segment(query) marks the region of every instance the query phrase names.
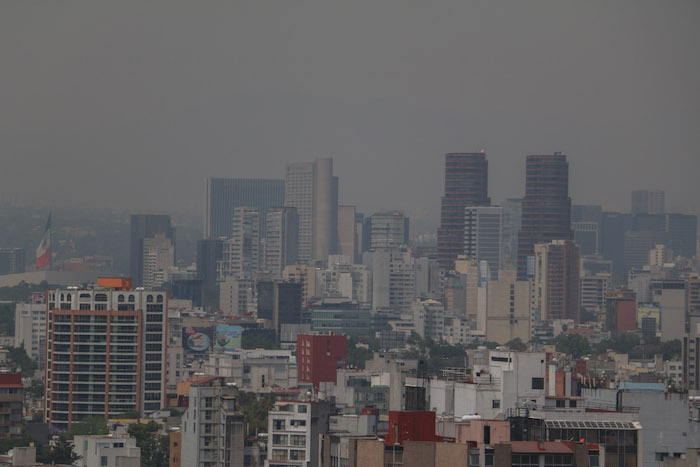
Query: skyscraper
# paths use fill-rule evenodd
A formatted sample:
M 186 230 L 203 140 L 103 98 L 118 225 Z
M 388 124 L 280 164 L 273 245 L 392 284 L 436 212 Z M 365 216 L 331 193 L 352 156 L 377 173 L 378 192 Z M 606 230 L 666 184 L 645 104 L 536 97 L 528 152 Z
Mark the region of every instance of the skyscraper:
M 46 361 L 46 404 L 45 421 L 58 429 L 67 429 L 72 423 L 90 416 L 113 418 L 122 413 L 136 410 L 144 415 L 160 410 L 164 405 L 166 369 L 167 327 L 167 293 L 148 290 L 132 290 L 128 279 L 98 279 L 98 286 L 91 288 L 68 288 L 48 291 Z
M 318 261 L 326 261 L 329 254 L 333 254 L 337 250 L 338 226 L 338 178 L 333 175 L 333 158 L 320 158 L 313 162 L 288 164 L 286 172 L 284 205 L 297 208 L 299 216 L 299 261 L 305 262 Z
M 665 208 L 665 195 L 664 191 L 658 190 L 639 190 L 631 192 L 631 214 L 664 214 Z
M 224 242 L 223 248 L 222 259 L 219 263 L 217 274 L 219 280 L 232 276 L 242 279 L 253 279 L 255 273 L 259 271 L 261 259 L 260 252 L 260 214 L 258 208 L 244 207 L 237 207 L 234 211 L 232 231 L 232 236 Z
M 464 234 L 465 207 L 470 206 L 487 206 L 491 203 L 487 193 L 488 183 L 488 165 L 484 151 L 477 153 L 447 153 L 445 159 L 445 180 L 444 195 L 441 200 L 441 224 L 438 230 L 438 261 L 443 269 L 453 269 L 455 260 L 459 254 L 464 254 L 465 239 Z
M 282 272 L 287 265 L 295 264 L 298 258 L 299 226 L 299 221 L 297 209 L 293 207 L 279 207 L 268 210 L 266 224 L 267 222 L 264 252 L 264 270 L 274 275 L 274 277 L 281 278 Z
M 338 207 L 338 253 L 349 258 L 353 263 L 358 261 L 358 236 L 356 230 L 356 206 L 352 205 L 344 205 Z
M 130 267 L 130 275 L 134 286 L 143 286 L 145 281 L 151 284 L 154 279 L 154 274 L 159 271 L 175 265 L 175 230 L 171 225 L 171 218 L 167 215 L 131 215 Z
M 408 244 L 409 236 L 409 219 L 400 212 L 396 211 L 382 211 L 374 214 L 365 220 L 369 225 L 369 230 L 370 236 L 368 249 L 398 247 Z
M 571 228 L 571 200 L 568 195 L 568 163 L 565 155 L 560 152 L 553 155 L 531 155 L 526 158 L 526 185 L 525 196 L 523 200 L 521 227 L 518 238 L 518 277 L 522 279 L 528 276 L 528 257 L 532 257 L 535 243 L 545 243 L 554 240 L 570 240 L 574 237 Z
M 539 243 L 534 246 L 534 264 L 533 309 L 534 321 L 540 321 L 558 319 L 572 319 L 578 322 L 579 318 L 580 257 L 579 247 L 569 240 L 554 240 L 547 243 Z
M 204 238 L 211 237 L 229 237 L 231 234 L 232 220 L 235 208 L 244 206 L 257 208 L 261 215 L 261 228 L 264 235 L 265 217 L 268 209 L 284 205 L 285 185 L 284 180 L 274 179 L 211 178 L 207 180 L 206 193 L 206 205 L 204 229 Z
M 465 208 L 465 253 L 466 257 L 480 261 L 487 261 L 489 267 L 491 279 L 498 279 L 498 274 L 501 267 L 502 215 L 502 208 L 493 206 L 482 206 L 480 207 L 469 207 Z
M 515 268 L 517 263 L 518 233 L 521 227 L 522 207 L 522 200 L 518 198 L 511 198 L 501 202 L 502 212 L 502 246 L 501 261 L 502 265 Z

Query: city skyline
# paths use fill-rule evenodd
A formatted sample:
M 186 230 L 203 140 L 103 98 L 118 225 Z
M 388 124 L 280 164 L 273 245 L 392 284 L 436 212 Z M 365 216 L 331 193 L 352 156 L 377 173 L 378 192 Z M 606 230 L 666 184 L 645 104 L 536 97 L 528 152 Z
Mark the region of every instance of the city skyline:
M 450 5 L 431 11 L 430 19 L 440 27 L 424 24 L 423 12 L 413 8 L 393 8 L 391 2 L 374 6 L 368 19 L 361 4 L 336 10 L 325 8 L 272 9 L 262 6 L 203 8 L 143 6 L 137 16 L 127 7 L 67 4 L 45 18 L 61 17 L 49 25 L 22 2 L 3 4 L 0 17 L 6 76 L 0 99 L 5 105 L 0 120 L 0 148 L 14 170 L 0 175 L 2 196 L 30 204 L 81 204 L 165 212 L 202 212 L 202 185 L 209 177 L 283 178 L 286 163 L 333 156 L 336 172 L 343 180 L 339 202 L 358 206 L 360 212 L 399 208 L 413 218 L 437 219 L 442 180 L 440 163 L 445 152 L 486 150 L 490 157 L 490 195 L 495 203 L 522 194 L 525 155 L 565 151 L 572 167 L 571 194 L 575 204 L 603 204 L 607 210 L 622 211 L 628 207 L 630 191 L 648 188 L 666 190 L 668 210 L 697 210 L 700 190 L 693 177 L 700 167 L 698 123 L 700 65 L 691 45 L 700 41 L 693 19 L 700 15 L 697 2 L 676 3 L 674 10 L 651 2 L 629 12 L 624 5 L 555 5 L 537 1 L 526 6 L 515 3 L 503 11 L 491 5 Z M 251 26 L 265 20 L 276 26 L 262 39 Z M 352 21 L 353 29 L 340 20 L 315 21 L 333 10 Z M 110 28 L 92 28 L 105 14 L 114 22 Z M 156 191 L 146 177 L 157 171 L 162 182 Z M 149 24 L 159 22 L 159 41 L 153 38 Z M 199 35 L 181 34 L 184 21 Z M 19 40 L 24 45 L 19 55 L 10 46 Z M 128 177 L 132 186 L 124 191 L 122 180 Z M 122 30 L 130 30 L 129 39 L 122 41 Z M 665 170 L 654 169 L 662 157 Z M 241 47 L 252 38 L 255 47 Z M 111 55 L 101 51 L 114 45 Z M 54 180 L 64 181 L 56 190 Z

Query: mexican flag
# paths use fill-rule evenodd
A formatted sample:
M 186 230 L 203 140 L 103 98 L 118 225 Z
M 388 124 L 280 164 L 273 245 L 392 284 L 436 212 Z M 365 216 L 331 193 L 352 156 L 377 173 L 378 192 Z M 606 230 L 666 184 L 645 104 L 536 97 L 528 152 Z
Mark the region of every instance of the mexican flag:
M 51 244 L 51 213 L 49 215 L 44 233 L 40 243 L 36 251 L 36 265 L 37 269 L 46 267 L 50 266 L 51 262 L 51 254 L 50 250 Z

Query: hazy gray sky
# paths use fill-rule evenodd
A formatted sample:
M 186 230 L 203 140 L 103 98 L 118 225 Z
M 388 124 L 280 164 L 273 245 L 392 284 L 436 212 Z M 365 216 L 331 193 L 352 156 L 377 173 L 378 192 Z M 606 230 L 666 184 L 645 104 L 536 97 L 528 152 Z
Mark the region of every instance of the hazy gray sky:
M 200 209 L 206 177 L 283 177 L 285 163 L 332 155 L 341 181 L 341 202 L 365 209 L 397 208 L 438 218 L 445 153 L 486 149 L 489 158 L 490 196 L 495 200 L 523 195 L 525 155 L 561 151 L 569 155 L 573 203 L 601 203 L 611 209 L 628 209 L 630 189 L 664 188 L 668 205 L 686 209 L 700 208 L 700 3 L 696 1 L 496 1 L 414 2 L 404 1 L 172 2 L 47 2 L 3 1 L 0 5 L 0 194 L 17 193 L 22 201 L 118 206 L 134 210 Z

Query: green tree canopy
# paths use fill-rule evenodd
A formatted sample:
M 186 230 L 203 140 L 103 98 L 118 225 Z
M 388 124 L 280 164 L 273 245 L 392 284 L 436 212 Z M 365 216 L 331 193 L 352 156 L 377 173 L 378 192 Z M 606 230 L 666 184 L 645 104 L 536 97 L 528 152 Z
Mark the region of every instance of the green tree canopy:
M 572 358 L 577 359 L 590 353 L 591 349 L 588 339 L 578 334 L 561 334 L 554 339 L 555 348 L 559 352 L 565 353 L 572 356 Z
M 136 439 L 137 445 L 141 450 L 141 465 L 144 467 L 158 467 L 168 465 L 169 461 L 169 435 L 159 435 L 158 433 L 162 427 L 160 424 L 154 421 L 150 421 L 147 423 L 137 423 L 129 426 L 128 433 Z
M 520 338 L 516 338 L 509 341 L 505 344 L 510 350 L 517 351 L 523 351 L 527 350 L 527 344 L 525 344 Z
M 246 427 L 247 434 L 261 432 L 266 432 L 268 429 L 268 412 L 274 407 L 275 397 L 271 394 L 265 394 L 258 397 L 255 393 L 242 391 L 238 392 L 238 408 L 244 416 L 244 423 Z
M 110 433 L 106 421 L 103 417 L 95 416 L 91 417 L 88 417 L 81 421 L 72 423 L 70 428 L 66 433 L 66 439 L 72 440 L 77 435 L 105 435 Z
M 81 457 L 76 454 L 73 450 L 73 445 L 64 434 L 61 434 L 55 445 L 51 449 L 46 456 L 45 463 L 60 465 L 64 464 L 69 465 L 74 465 Z

